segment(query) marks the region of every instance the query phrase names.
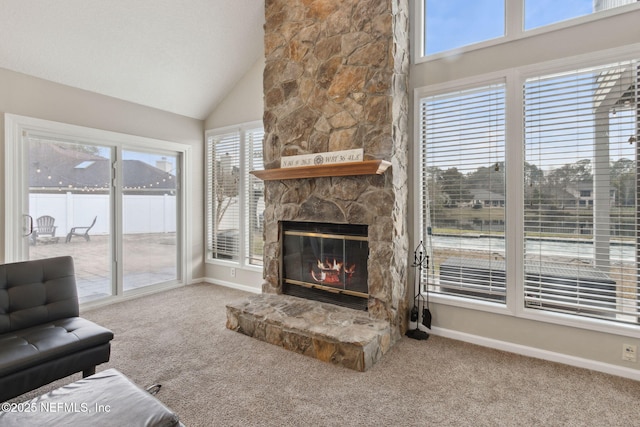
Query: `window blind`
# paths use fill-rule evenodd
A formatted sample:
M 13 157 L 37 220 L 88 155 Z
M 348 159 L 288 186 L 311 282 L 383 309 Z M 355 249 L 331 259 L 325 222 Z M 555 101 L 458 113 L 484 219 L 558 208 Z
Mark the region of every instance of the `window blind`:
M 431 260 L 431 287 L 434 292 L 470 298 L 502 302 L 506 301 L 504 236 L 505 216 L 505 84 L 497 83 L 480 87 L 424 97 L 420 102 L 421 191 L 422 207 L 421 211 L 422 239 L 426 243 Z
M 264 182 L 248 172 L 252 170 L 264 170 L 263 149 L 264 130 L 260 128 L 247 130 L 245 138 L 246 140 L 245 169 L 246 196 L 247 214 L 245 220 L 247 225 L 245 228 L 248 234 L 246 241 L 246 260 L 248 264 L 259 265 L 263 265 L 263 248 L 264 244 L 263 235 L 264 211 Z
M 241 141 L 239 131 L 227 134 L 211 136 L 208 138 L 207 157 L 208 188 L 210 193 L 207 206 L 207 214 L 211 232 L 208 237 L 208 248 L 214 258 L 239 260 L 240 222 L 239 198 L 240 194 L 240 145 Z
M 524 196 L 525 274 L 524 298 L 526 307 L 634 323 L 638 323 L 638 269 L 640 257 L 638 227 L 639 212 L 637 203 L 638 183 L 638 61 L 628 61 L 528 79 L 524 84 L 525 180 Z

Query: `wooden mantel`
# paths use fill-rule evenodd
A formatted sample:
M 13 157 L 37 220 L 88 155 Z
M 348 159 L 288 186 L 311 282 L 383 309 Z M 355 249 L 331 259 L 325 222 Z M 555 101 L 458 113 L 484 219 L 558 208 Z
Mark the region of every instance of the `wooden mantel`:
M 317 165 L 297 167 L 260 170 L 251 171 L 250 173 L 263 180 L 278 180 L 307 178 L 328 177 L 382 174 L 392 165 L 389 161 L 381 160 L 367 160 L 367 161 Z

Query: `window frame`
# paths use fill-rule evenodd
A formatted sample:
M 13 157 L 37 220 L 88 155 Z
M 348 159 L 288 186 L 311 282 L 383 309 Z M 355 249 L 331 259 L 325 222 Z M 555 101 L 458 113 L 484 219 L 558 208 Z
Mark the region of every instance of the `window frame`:
M 246 144 L 246 133 L 258 129 L 263 129 L 263 121 L 253 121 L 239 124 L 212 129 L 205 131 L 204 168 L 206 182 L 205 189 L 205 246 L 205 263 L 239 268 L 251 271 L 262 272 L 264 266 L 248 263 L 250 257 L 247 252 L 249 245 L 249 237 L 246 232 L 249 208 L 248 203 L 248 173 L 249 175 L 247 156 L 249 155 Z M 239 193 L 239 212 L 240 224 L 238 248 L 238 259 L 228 259 L 214 258 L 207 242 L 210 235 L 213 231 L 212 215 L 209 209 L 209 205 L 212 192 L 211 165 L 206 162 L 209 157 L 209 138 L 236 132 L 240 135 L 240 143 L 239 166 L 240 170 Z
M 524 28 L 525 0 L 505 0 L 505 35 L 500 37 L 429 55 L 425 55 L 425 22 L 424 13 L 426 0 L 416 0 L 413 5 L 413 14 L 411 43 L 413 47 L 412 56 L 414 64 L 432 61 L 452 56 L 456 56 L 488 47 L 495 46 L 564 29 L 626 13 L 636 10 L 640 10 L 640 1 L 625 5 L 616 7 L 550 24 L 526 30 Z
M 505 212 L 505 242 L 505 250 L 508 254 L 506 268 L 506 285 L 507 293 L 506 304 L 471 299 L 458 296 L 431 293 L 429 297 L 432 302 L 468 309 L 506 315 L 519 318 L 631 337 L 640 337 L 640 325 L 617 322 L 525 307 L 524 300 L 524 194 L 521 190 L 524 184 L 524 123 L 524 99 L 523 88 L 526 80 L 533 77 L 585 68 L 628 59 L 640 55 L 640 43 L 593 54 L 588 54 L 508 69 L 501 71 L 420 87 L 414 89 L 414 149 L 420 153 L 421 137 L 421 102 L 424 97 L 478 87 L 502 80 L 506 83 L 505 122 L 505 131 L 506 197 L 508 201 Z M 421 189 L 422 163 L 419 159 L 414 168 L 414 192 L 417 206 L 422 206 Z M 423 238 L 423 227 L 421 215 L 417 213 L 414 219 L 414 232 L 419 239 Z
M 418 152 L 417 157 L 421 162 L 415 166 L 415 193 L 419 199 L 420 212 L 431 209 L 425 204 L 429 203 L 421 198 L 423 190 L 420 185 L 424 170 L 424 165 L 421 161 L 423 157 L 421 135 L 421 127 L 420 123 L 422 112 L 421 106 L 422 100 L 426 97 L 445 95 L 456 92 L 480 89 L 484 90 L 495 85 L 504 85 L 504 108 L 505 130 L 504 136 L 505 147 L 504 160 L 507 164 L 507 154 L 506 147 L 509 135 L 509 130 L 506 124 L 509 103 L 507 86 L 508 82 L 504 73 L 494 73 L 474 78 L 467 79 L 416 89 L 415 98 L 416 124 L 417 122 L 415 140 L 419 145 L 415 148 Z M 436 301 L 461 306 L 495 312 L 512 313 L 507 304 L 508 300 L 504 302 L 500 302 L 478 299 L 473 299 L 473 304 L 467 306 L 466 302 L 471 301 L 471 298 L 461 298 L 451 294 L 437 293 L 431 293 L 429 297 Z M 504 217 L 505 225 L 505 245 L 507 242 L 506 235 L 510 220 L 508 220 L 511 202 L 506 204 Z M 425 225 L 419 213 L 417 220 L 418 226 L 417 235 L 424 237 Z M 504 180 L 509 180 L 509 169 L 507 166 Z M 505 246 L 505 257 L 510 254 L 509 247 Z M 431 247 L 427 246 L 427 254 L 432 257 Z M 507 300 L 510 292 L 506 293 Z M 430 274 L 426 270 L 425 275 Z M 424 277 L 426 284 L 428 279 Z

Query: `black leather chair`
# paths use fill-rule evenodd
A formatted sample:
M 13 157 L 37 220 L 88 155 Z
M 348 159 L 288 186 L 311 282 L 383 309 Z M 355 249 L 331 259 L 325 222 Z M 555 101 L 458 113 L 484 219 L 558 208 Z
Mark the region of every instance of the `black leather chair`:
M 80 317 L 73 262 L 72 257 L 67 256 L 0 265 L 0 402 L 7 400 L 56 380 L 81 371 L 84 377 L 94 374 L 96 365 L 109 361 L 110 355 L 110 342 L 113 338 L 112 331 Z

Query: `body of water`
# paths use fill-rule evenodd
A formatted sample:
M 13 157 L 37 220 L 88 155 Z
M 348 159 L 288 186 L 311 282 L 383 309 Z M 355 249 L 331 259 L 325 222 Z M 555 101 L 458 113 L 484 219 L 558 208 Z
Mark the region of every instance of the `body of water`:
M 540 255 L 546 258 L 555 256 L 581 258 L 593 261 L 595 249 L 592 241 L 573 239 L 526 239 L 525 248 L 527 254 Z M 505 238 L 487 236 L 473 237 L 442 235 L 434 235 L 430 237 L 434 249 L 446 248 L 453 249 L 458 249 L 462 248 L 487 252 L 505 253 Z M 634 263 L 636 259 L 636 248 L 634 244 L 617 242 L 610 244 L 610 253 L 611 261 L 617 262 Z

